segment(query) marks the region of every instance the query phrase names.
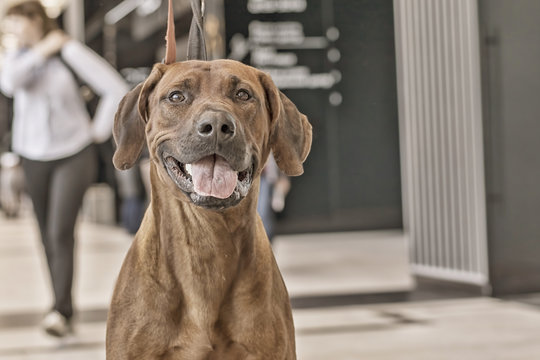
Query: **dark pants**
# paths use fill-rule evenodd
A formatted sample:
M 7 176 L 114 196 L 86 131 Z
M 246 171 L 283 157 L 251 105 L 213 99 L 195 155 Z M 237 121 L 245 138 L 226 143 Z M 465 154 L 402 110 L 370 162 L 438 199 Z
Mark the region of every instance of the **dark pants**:
M 96 154 L 94 146 L 89 146 L 78 153 L 67 158 L 51 161 L 35 161 L 24 158 L 22 163 L 25 175 L 27 190 L 33 202 L 34 212 L 36 216 L 52 282 L 55 300 L 54 309 L 69 318 L 73 315 L 72 296 L 72 286 L 74 263 L 74 232 L 77 216 L 86 190 L 95 181 L 97 170 Z

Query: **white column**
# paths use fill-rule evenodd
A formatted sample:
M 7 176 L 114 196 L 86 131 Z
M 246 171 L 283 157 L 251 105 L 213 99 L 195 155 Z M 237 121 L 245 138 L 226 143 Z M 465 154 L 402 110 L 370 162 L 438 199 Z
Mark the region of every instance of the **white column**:
M 484 171 L 478 18 L 476 0 L 394 0 L 400 136 L 402 161 L 404 227 L 410 240 L 412 266 L 415 274 L 477 284 L 486 287 L 488 279 Z

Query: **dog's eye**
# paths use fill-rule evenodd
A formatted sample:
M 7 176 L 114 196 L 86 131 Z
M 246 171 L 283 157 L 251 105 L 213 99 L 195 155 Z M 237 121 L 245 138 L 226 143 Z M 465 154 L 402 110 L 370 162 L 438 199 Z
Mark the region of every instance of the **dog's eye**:
M 177 102 L 182 102 L 185 100 L 185 96 L 179 91 L 174 91 L 169 94 L 168 99 L 172 102 L 179 103 Z
M 242 89 L 237 91 L 236 96 L 239 100 L 246 101 L 252 98 L 250 94 L 247 90 Z

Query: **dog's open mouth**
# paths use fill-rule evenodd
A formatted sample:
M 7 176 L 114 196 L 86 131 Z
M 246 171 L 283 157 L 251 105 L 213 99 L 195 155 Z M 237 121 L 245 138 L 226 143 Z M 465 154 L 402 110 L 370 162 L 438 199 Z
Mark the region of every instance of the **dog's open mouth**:
M 164 156 L 163 160 L 166 168 L 169 175 L 179 188 L 190 197 L 193 203 L 200 206 L 213 209 L 221 209 L 236 205 L 241 200 L 248 194 L 251 186 L 254 166 L 252 164 L 249 168 L 239 172 L 234 170 L 224 158 L 215 154 L 203 158 L 191 164 L 186 164 L 182 163 L 174 157 L 169 155 Z

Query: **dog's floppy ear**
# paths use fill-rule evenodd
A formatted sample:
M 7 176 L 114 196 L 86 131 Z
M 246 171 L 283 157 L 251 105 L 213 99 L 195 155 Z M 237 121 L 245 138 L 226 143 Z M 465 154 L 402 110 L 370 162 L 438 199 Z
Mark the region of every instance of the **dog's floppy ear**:
M 166 65 L 159 63 L 153 67 L 153 69 L 151 73 L 144 83 L 140 92 L 138 103 L 139 114 L 144 121 L 144 123 L 147 123 L 149 118 L 148 103 L 149 97 L 152 92 L 155 88 L 158 83 L 161 79 L 165 71 Z
M 261 76 L 261 82 L 266 92 L 267 103 L 271 118 L 270 145 L 275 159 L 278 166 L 286 175 L 293 176 L 301 175 L 303 172 L 303 163 L 307 157 L 311 148 L 312 136 L 312 127 L 304 114 L 300 113 L 296 107 L 275 85 L 269 75 L 263 73 Z
M 113 159 L 113 164 L 117 169 L 124 170 L 131 168 L 139 158 L 145 143 L 145 124 L 148 118 L 148 97 L 161 77 L 163 73 L 159 67 L 155 67 L 146 81 L 138 85 L 124 96 L 120 103 L 114 119 L 113 135 L 117 146 Z
M 117 146 L 116 150 L 113 157 L 113 164 L 117 169 L 124 170 L 131 168 L 138 158 L 143 148 L 145 135 L 144 124 L 139 114 L 138 105 L 138 100 L 141 88 L 144 86 L 142 82 L 125 95 L 120 103 L 114 119 L 113 136 Z

